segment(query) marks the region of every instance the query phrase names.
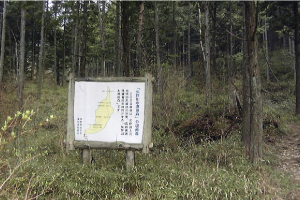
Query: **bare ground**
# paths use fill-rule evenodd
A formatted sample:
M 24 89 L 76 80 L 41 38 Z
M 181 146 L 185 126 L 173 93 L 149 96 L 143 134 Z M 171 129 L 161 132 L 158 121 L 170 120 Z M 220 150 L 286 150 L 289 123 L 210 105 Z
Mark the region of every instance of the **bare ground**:
M 283 137 L 282 138 L 282 139 L 278 141 L 277 145 L 278 149 L 277 154 L 280 162 L 279 169 L 291 175 L 291 179 L 295 185 L 299 185 L 298 189 L 295 190 L 288 194 L 287 199 L 294 200 L 300 200 L 300 125 L 294 124 L 288 124 L 287 127 L 289 131 L 289 133 Z

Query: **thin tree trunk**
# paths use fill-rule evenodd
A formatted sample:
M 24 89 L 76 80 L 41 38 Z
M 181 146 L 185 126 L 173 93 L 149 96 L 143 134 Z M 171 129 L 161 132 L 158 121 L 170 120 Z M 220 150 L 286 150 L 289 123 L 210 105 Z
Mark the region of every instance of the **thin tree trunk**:
M 162 68 L 160 58 L 160 54 L 159 35 L 159 31 L 158 22 L 159 24 L 158 17 L 158 7 L 157 2 L 154 2 L 155 16 L 155 34 L 156 52 L 156 57 L 157 67 L 158 85 L 159 94 L 160 98 L 162 104 L 163 100 L 163 93 L 162 72 Z
M 39 66 L 38 75 L 37 93 L 37 98 L 40 99 L 41 97 L 41 91 L 42 79 L 44 67 L 43 66 L 44 50 L 45 40 L 44 42 L 45 30 L 45 25 L 44 27 L 45 19 L 45 2 L 42 2 L 42 16 L 41 33 L 40 47 L 39 52 L 39 57 L 38 68 Z
M 134 70 L 134 76 L 140 76 L 140 71 L 142 64 L 142 55 L 141 42 L 143 19 L 144 6 L 144 2 L 141 2 L 140 4 L 139 21 L 138 33 L 137 42 L 137 65 Z
M 63 22 L 63 65 L 62 80 L 62 86 L 64 86 L 65 82 L 65 76 L 66 62 L 66 58 L 65 60 L 66 54 L 66 47 L 65 43 L 66 37 L 65 38 L 66 26 L 66 19 L 64 15 Z
M 116 1 L 116 15 L 115 32 L 115 64 L 114 75 L 116 76 L 120 76 L 120 44 L 120 2 L 118 1 Z
M 53 70 L 55 82 L 55 85 L 58 85 L 58 74 L 57 65 L 58 67 L 57 62 L 57 28 L 55 25 L 54 30 L 54 61 Z M 57 19 L 57 2 L 54 2 L 54 8 L 55 18 L 55 22 Z
M 73 42 L 73 47 L 72 64 L 72 72 L 75 72 L 76 76 L 78 76 L 78 73 L 76 67 L 77 69 L 78 56 L 77 58 L 78 52 L 78 45 L 77 47 L 78 39 L 78 34 L 79 18 L 79 2 L 77 1 L 78 2 L 74 2 L 74 7 L 76 3 L 76 8 L 74 8 L 75 11 L 73 12 L 76 12 L 75 26 L 73 28 L 74 39 Z
M 204 63 L 206 62 L 206 58 L 205 51 L 203 46 L 202 35 L 202 17 L 201 8 L 199 2 L 198 3 L 198 15 L 199 31 L 200 51 L 201 51 Z
M 189 0 L 188 5 L 188 47 L 187 51 L 188 57 L 188 69 L 187 78 L 188 78 L 192 77 L 193 73 L 191 62 L 191 35 L 190 37 L 191 31 L 191 4 Z
M 173 14 L 172 18 L 173 18 L 172 24 L 173 28 L 173 58 L 174 56 L 173 61 L 173 66 L 174 70 L 178 71 L 177 70 L 177 50 L 176 52 L 177 46 L 177 41 L 176 20 L 175 16 L 176 8 L 176 1 L 173 1 L 172 4 L 172 10 Z
M 25 57 L 25 32 L 26 16 L 26 12 L 24 8 L 22 6 L 21 11 L 21 21 L 20 40 L 20 58 L 19 67 L 18 86 L 18 94 L 19 104 L 19 108 L 22 109 L 23 103 L 23 99 L 24 81 L 24 75 Z
M 295 75 L 296 81 L 295 89 L 296 93 L 296 115 L 299 115 L 300 113 L 300 76 L 299 57 L 299 21 L 298 6 L 298 2 L 293 2 L 294 6 L 293 5 L 294 16 L 295 20 L 294 18 L 295 27 L 294 42 L 295 62 L 295 71 L 296 77 Z
M 205 23 L 206 27 L 205 32 L 205 51 L 206 57 L 205 69 L 206 89 L 206 105 L 208 106 L 210 105 L 211 97 L 211 80 L 210 63 L 210 30 L 209 13 L 209 2 L 205 2 L 205 9 L 206 7 L 205 14 Z
M 123 48 L 123 72 L 126 77 L 129 77 L 130 75 L 129 62 L 129 55 L 130 51 L 129 48 L 130 44 L 129 37 L 129 16 L 129 3 L 131 2 L 122 1 L 122 30 Z
M 98 3 L 99 17 L 100 21 L 100 25 L 101 43 L 101 68 L 103 71 L 102 75 L 105 76 L 107 76 L 106 72 L 107 70 L 105 64 L 105 1 L 102 1 L 102 6 L 99 1 Z
M 269 55 L 268 40 L 268 29 L 267 24 L 268 26 L 267 21 L 267 17 L 265 14 L 265 31 L 264 29 L 265 35 L 265 50 L 267 66 L 266 73 L 267 82 L 271 81 L 270 80 L 270 76 L 269 61 Z
M 212 29 L 211 33 L 212 31 L 211 45 L 212 49 L 211 56 L 211 65 L 212 63 L 211 71 L 213 71 L 217 69 L 216 64 L 216 29 L 217 13 L 216 15 L 217 11 L 217 2 L 213 2 L 213 8 L 212 25 Z
M 44 79 L 44 75 L 46 55 L 46 51 L 47 37 L 47 20 L 49 23 L 50 19 L 50 14 L 48 14 L 49 12 L 49 4 L 48 0 L 45 1 L 46 4 L 45 9 L 46 7 L 45 13 L 45 17 L 44 21 L 45 19 L 44 26 L 44 42 L 43 49 L 44 47 L 43 52 L 43 60 L 42 58 L 43 64 L 43 69 L 42 80 Z
M 228 84 L 230 100 L 231 100 L 230 105 L 229 111 L 231 112 L 235 110 L 233 109 L 236 109 L 236 94 L 233 85 L 233 71 L 232 73 L 233 67 L 233 39 L 232 34 L 229 34 L 229 53 L 228 70 Z M 232 16 L 232 10 L 230 5 L 229 9 L 230 19 L 230 33 L 233 33 Z
M 32 59 L 31 68 L 31 80 L 35 79 L 34 78 L 34 73 L 36 69 L 35 61 L 36 63 L 35 56 L 35 49 L 36 51 L 35 44 L 35 25 L 33 25 L 32 30 L 32 50 L 31 55 Z
M 249 156 L 250 142 L 250 128 L 249 130 L 250 122 L 250 91 L 249 70 L 249 64 L 247 60 L 248 50 L 247 44 L 246 29 L 246 6 L 244 3 L 244 20 L 243 35 L 244 39 L 243 44 L 243 90 L 243 112 L 242 131 L 242 140 L 244 144 L 246 151 L 246 155 Z
M 84 15 L 83 19 L 82 30 L 82 47 L 81 45 L 82 53 L 80 69 L 80 77 L 85 77 L 86 75 L 86 53 L 87 49 L 86 45 L 87 41 L 87 25 L 88 15 L 87 6 L 89 2 L 88 1 L 84 1 L 83 15 Z
M 55 85 L 58 85 L 59 84 L 58 79 L 59 75 L 58 77 L 58 72 L 57 65 L 58 67 L 57 60 L 57 32 L 55 27 L 54 34 L 54 61 L 53 70 L 55 82 Z
M 185 47 L 184 38 L 185 38 L 183 33 L 182 40 L 182 48 L 181 63 L 181 67 L 183 72 L 183 76 L 184 78 L 184 74 L 185 60 Z
M 5 40 L 6 24 L 6 1 L 3 1 L 3 16 L 2 31 L 1 44 L 1 48 L 0 65 L 0 90 L 1 90 L 3 78 L 4 64 L 5 47 Z
M 250 100 L 249 108 L 250 112 L 250 119 L 248 124 L 243 123 L 248 127 L 243 127 L 243 130 L 248 128 L 250 135 L 246 138 L 248 139 L 246 147 L 247 147 L 246 151 L 248 154 L 251 163 L 257 162 L 262 156 L 262 108 L 261 89 L 260 72 L 258 64 L 258 59 L 257 28 L 257 9 L 255 4 L 252 0 L 251 2 L 245 2 L 246 29 L 247 47 L 247 52 L 246 61 L 249 67 L 247 71 L 249 78 L 249 87 L 250 85 L 249 93 L 244 90 L 244 95 L 249 95 L 248 97 Z

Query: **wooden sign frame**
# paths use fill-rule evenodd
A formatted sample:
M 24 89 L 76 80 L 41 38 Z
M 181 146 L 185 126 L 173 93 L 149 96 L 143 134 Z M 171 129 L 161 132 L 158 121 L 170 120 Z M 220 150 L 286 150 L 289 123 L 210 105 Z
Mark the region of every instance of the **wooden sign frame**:
M 153 146 L 152 139 L 152 95 L 153 91 L 152 86 L 152 74 L 146 74 L 145 77 L 112 77 L 90 78 L 75 78 L 74 74 L 70 74 L 69 80 L 68 103 L 68 111 L 67 134 L 67 141 L 66 139 L 67 146 L 67 150 L 75 150 L 75 148 L 86 149 L 118 149 L 132 151 L 138 150 L 148 154 Z M 142 139 L 142 143 L 134 143 L 134 144 L 122 142 L 111 142 L 89 141 L 79 141 L 75 140 L 74 108 L 75 88 L 75 81 L 80 81 L 103 82 L 145 82 L 145 93 L 144 122 Z

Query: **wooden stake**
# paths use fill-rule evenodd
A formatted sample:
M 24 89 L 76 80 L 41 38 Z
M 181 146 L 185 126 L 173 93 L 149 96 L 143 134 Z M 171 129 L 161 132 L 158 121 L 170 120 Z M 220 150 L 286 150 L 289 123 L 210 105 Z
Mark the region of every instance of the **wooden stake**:
M 83 163 L 84 165 L 88 165 L 91 164 L 91 150 L 89 149 L 83 149 L 82 154 L 83 159 Z
M 71 73 L 69 77 L 69 82 L 68 101 L 68 119 L 67 124 L 68 122 L 67 133 L 67 150 L 75 150 L 74 145 L 75 136 L 74 123 L 74 101 L 75 83 L 75 77 L 74 73 Z
M 135 160 L 135 151 L 127 151 L 125 152 L 126 162 L 126 170 L 128 171 L 132 170 L 133 166 L 134 168 Z
M 143 148 L 142 152 L 145 153 L 150 153 L 149 145 L 151 144 L 151 140 L 152 122 L 152 83 L 152 75 L 147 73 L 146 76 L 145 74 L 146 80 L 145 91 L 147 92 L 145 100 L 145 115 L 144 124 L 143 143 Z

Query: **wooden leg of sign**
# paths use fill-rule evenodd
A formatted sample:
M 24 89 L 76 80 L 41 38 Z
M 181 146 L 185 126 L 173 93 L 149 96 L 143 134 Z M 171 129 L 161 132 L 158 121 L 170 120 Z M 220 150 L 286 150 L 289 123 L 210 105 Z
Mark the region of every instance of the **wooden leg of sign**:
M 86 165 L 91 164 L 91 152 L 90 151 L 92 150 L 88 149 L 84 149 L 82 150 L 83 164 Z
M 126 162 L 126 170 L 128 171 L 132 170 L 132 167 L 133 169 L 135 162 L 134 164 L 135 160 L 135 151 L 127 151 L 125 152 Z

